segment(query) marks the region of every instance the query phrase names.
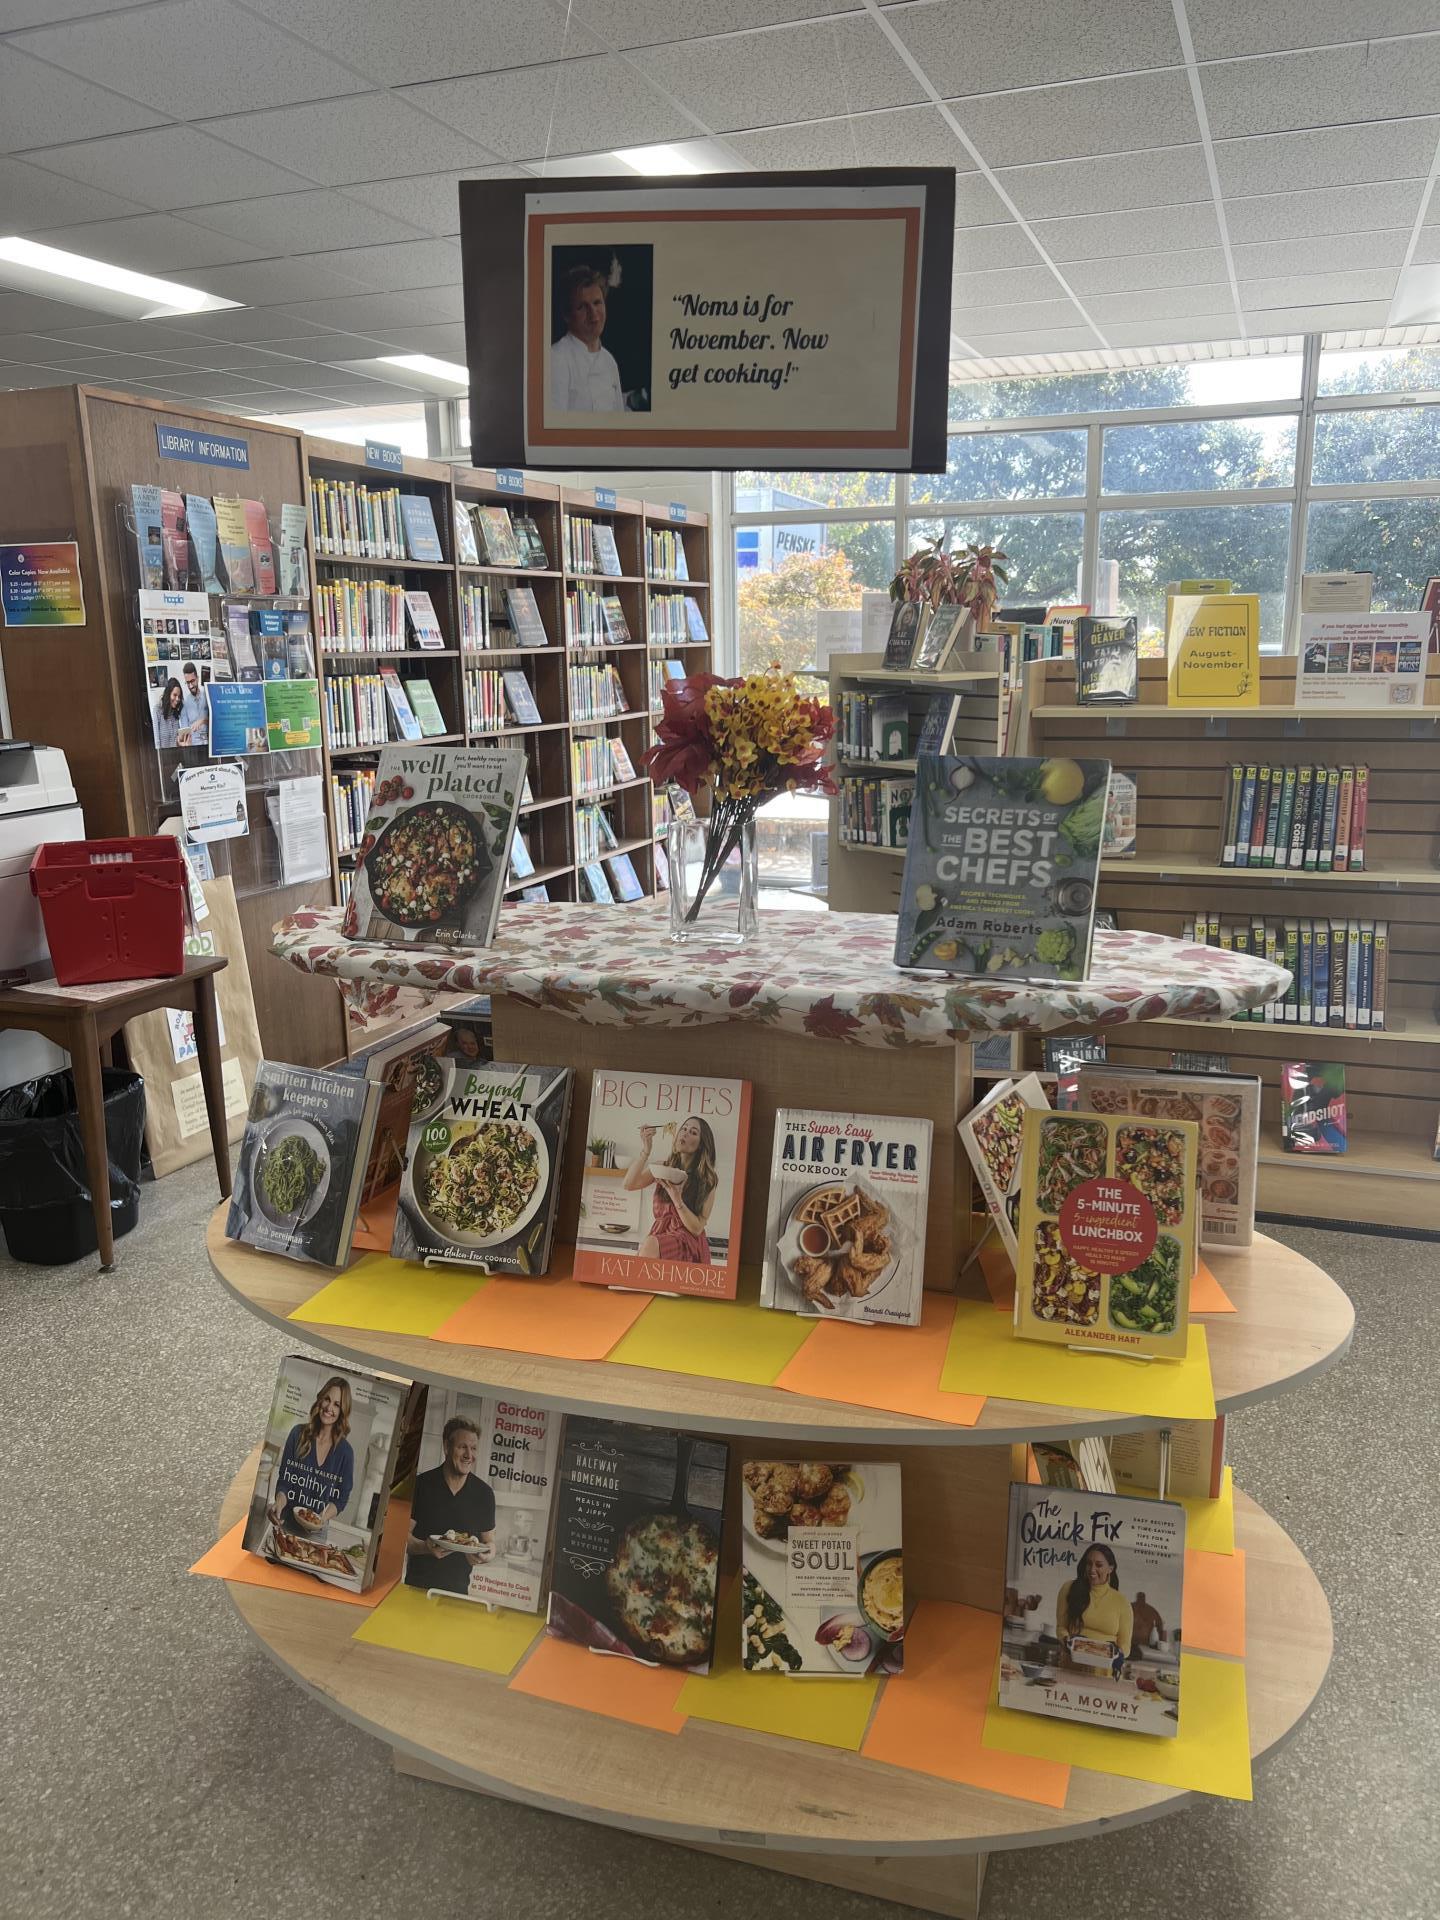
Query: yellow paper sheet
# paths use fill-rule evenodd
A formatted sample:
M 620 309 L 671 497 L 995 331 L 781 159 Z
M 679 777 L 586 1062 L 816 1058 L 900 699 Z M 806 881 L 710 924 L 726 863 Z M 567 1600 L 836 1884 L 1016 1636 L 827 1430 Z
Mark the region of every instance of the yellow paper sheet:
M 731 1580 L 722 1592 L 719 1604 L 714 1665 L 709 1676 L 688 1675 L 675 1703 L 676 1711 L 689 1717 L 858 1752 L 864 1739 L 879 1684 L 878 1679 L 862 1677 L 793 1676 L 771 1672 L 749 1674 L 739 1663 L 739 1580 Z
M 1176 1788 L 1242 1800 L 1252 1799 L 1248 1717 L 1244 1666 L 1238 1663 L 1181 1653 L 1180 1730 L 1173 1739 L 1089 1725 L 1001 1708 L 993 1700 L 986 1717 L 983 1745 L 1000 1751 L 1065 1762 L 1099 1772 Z
M 1234 1491 L 1232 1470 L 1227 1466 L 1224 1470 L 1221 1495 L 1215 1499 L 1169 1495 L 1185 1508 L 1186 1516 L 1186 1551 L 1228 1555 L 1235 1552 L 1234 1513 Z M 1125 1490 L 1137 1497 L 1158 1497 L 1153 1489 L 1132 1488 Z
M 367 1254 L 308 1299 L 288 1317 L 293 1321 L 428 1337 L 487 1281 L 485 1276 L 471 1271 L 425 1267 L 379 1254 Z
M 731 1303 L 686 1297 L 653 1299 L 629 1332 L 608 1353 L 612 1362 L 759 1385 L 770 1385 L 813 1331 L 812 1319 L 761 1307 L 758 1303 L 758 1276 L 742 1274 L 739 1296 Z
M 1185 1361 L 1143 1361 L 1018 1338 L 1008 1320 L 986 1303 L 959 1300 L 941 1384 L 945 1391 L 1178 1420 L 1215 1419 L 1216 1411 L 1205 1327 L 1192 1321 Z
M 495 1674 L 507 1675 L 543 1629 L 543 1616 L 500 1609 L 492 1614 L 483 1606 L 450 1596 L 432 1598 L 423 1590 L 403 1585 L 396 1586 L 352 1636 L 355 1640 Z

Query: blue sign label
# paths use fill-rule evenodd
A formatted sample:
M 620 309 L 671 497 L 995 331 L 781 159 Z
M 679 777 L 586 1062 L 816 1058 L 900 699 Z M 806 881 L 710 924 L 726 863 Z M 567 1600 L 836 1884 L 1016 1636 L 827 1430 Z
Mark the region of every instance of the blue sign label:
M 617 497 L 615 491 L 611 489 L 597 486 L 594 490 L 594 504 L 597 509 L 606 510 L 615 510 L 617 503 Z
M 235 469 L 249 469 L 248 441 L 218 436 L 193 430 L 181 429 L 157 422 L 156 429 L 159 456 Z
M 519 469 L 496 469 L 496 489 L 518 494 L 524 492 L 524 475 Z
M 687 520 L 687 507 L 682 503 L 671 501 L 668 506 L 669 517 L 672 522 L 683 523 Z
M 404 456 L 401 448 L 382 443 L 374 443 L 367 440 L 364 449 L 365 463 L 369 466 L 399 473 L 404 472 Z

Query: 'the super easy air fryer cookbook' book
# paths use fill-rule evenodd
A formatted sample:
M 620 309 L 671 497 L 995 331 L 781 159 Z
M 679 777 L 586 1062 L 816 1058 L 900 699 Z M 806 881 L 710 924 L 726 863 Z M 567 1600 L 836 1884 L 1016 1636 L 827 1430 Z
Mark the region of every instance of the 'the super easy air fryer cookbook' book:
M 485 946 L 494 938 L 527 762 L 522 749 L 444 748 L 392 744 L 382 750 L 343 927 L 345 939 L 389 945 L 406 943 Z
M 1110 766 L 1105 760 L 919 756 L 894 953 L 896 965 L 970 976 L 1053 981 L 1080 980 L 1088 975 Z
M 776 1111 L 761 1295 L 761 1304 L 812 1317 L 902 1325 L 918 1324 L 921 1312 L 932 1123 L 925 1119 L 781 1109 Z

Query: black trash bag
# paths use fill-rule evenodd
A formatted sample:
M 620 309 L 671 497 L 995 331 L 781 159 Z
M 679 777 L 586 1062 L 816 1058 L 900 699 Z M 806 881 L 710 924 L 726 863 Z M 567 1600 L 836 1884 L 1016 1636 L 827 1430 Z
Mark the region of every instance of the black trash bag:
M 72 1071 L 66 1069 L 0 1090 L 0 1221 L 11 1256 L 25 1263 L 62 1265 L 97 1251 L 97 1240 Z M 132 1072 L 104 1067 L 102 1073 L 113 1237 L 118 1239 L 136 1226 L 139 1207 L 139 1172 L 145 1120 L 144 1078 Z

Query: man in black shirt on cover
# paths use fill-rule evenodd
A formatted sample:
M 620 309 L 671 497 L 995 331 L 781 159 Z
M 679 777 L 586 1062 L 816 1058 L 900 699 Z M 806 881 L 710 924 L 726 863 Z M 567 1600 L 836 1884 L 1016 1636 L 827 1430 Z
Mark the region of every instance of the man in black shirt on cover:
M 491 1558 L 497 1506 L 490 1485 L 473 1474 L 481 1441 L 477 1427 L 459 1414 L 447 1421 L 443 1430 L 443 1464 L 416 1476 L 412 1505 L 412 1526 L 408 1544 L 405 1583 L 423 1589 L 440 1589 L 459 1594 L 467 1593 L 471 1571 L 477 1563 L 472 1550 L 462 1551 L 432 1537 L 452 1532 L 474 1536 L 482 1542 L 481 1560 Z

